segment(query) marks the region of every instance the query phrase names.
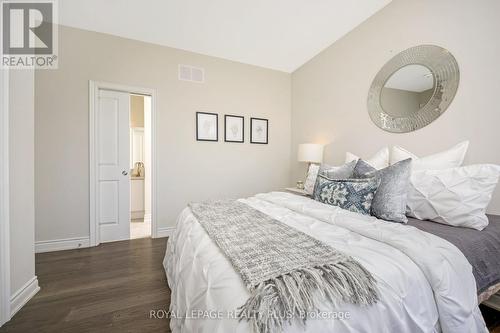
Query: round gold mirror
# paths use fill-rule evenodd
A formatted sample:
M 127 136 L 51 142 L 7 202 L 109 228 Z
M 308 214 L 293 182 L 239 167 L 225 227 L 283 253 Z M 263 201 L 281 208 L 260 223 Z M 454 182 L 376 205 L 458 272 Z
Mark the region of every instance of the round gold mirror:
M 393 57 L 378 73 L 371 86 L 368 98 L 368 111 L 373 122 L 379 127 L 387 131 L 401 133 L 410 132 L 426 126 L 436 119 L 448 108 L 456 93 L 459 81 L 459 72 L 458 65 L 454 57 L 446 50 L 438 46 L 426 45 L 420 45 L 406 50 Z

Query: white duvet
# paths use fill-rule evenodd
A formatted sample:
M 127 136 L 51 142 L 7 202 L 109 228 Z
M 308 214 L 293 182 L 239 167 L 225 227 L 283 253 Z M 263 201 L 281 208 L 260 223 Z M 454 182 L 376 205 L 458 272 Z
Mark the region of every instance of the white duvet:
M 462 333 L 487 332 L 477 301 L 476 287 L 471 265 L 457 248 L 443 239 L 409 226 L 384 221 L 350 212 L 303 197 L 287 193 L 271 192 L 240 200 L 280 221 L 324 242 L 358 260 L 376 279 L 381 301 L 372 306 L 362 307 L 340 302 L 333 304 L 325 301 L 321 303 L 320 312 L 322 318 L 308 319 L 305 327 L 295 324 L 286 327 L 284 332 L 337 332 L 429 332 Z M 251 326 L 245 321 L 234 319 L 235 310 L 249 298 L 248 291 L 228 260 L 198 222 L 187 207 L 179 217 L 174 235 L 169 239 L 164 264 L 169 284 L 172 291 L 170 308 L 171 316 L 170 326 L 174 333 L 237 332 L 251 332 Z

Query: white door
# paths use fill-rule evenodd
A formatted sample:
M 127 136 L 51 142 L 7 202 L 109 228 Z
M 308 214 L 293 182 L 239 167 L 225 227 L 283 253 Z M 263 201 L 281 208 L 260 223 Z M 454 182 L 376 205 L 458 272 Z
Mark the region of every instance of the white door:
M 130 188 L 129 165 L 130 161 L 129 140 L 129 112 L 130 106 L 128 93 L 105 90 L 99 90 L 97 113 L 96 117 L 97 123 L 97 148 L 98 166 L 97 171 L 98 183 L 96 187 L 97 197 L 97 214 L 100 237 L 100 242 L 108 242 L 129 239 L 130 235 Z

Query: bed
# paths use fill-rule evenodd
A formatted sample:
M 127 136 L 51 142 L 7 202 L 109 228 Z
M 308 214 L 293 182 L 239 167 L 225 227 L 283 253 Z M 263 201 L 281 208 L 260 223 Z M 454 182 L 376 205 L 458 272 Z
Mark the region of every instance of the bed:
M 464 255 L 472 266 L 477 288 L 478 299 L 480 303 L 487 300 L 500 290 L 500 216 L 496 215 L 488 215 L 489 225 L 481 231 L 469 228 L 463 228 L 450 226 L 429 221 L 423 221 L 409 217 L 408 224 L 421 230 L 435 235 L 448 241 L 457 247 Z
M 478 308 L 478 293 L 492 292 L 492 286 L 498 283 L 498 276 L 490 276 L 479 267 L 495 261 L 490 254 L 482 259 L 480 247 L 471 248 L 463 245 L 452 245 L 453 239 L 459 237 L 443 229 L 435 230 L 424 221 L 410 220 L 409 225 L 393 223 L 354 213 L 317 202 L 309 198 L 281 192 L 272 192 L 257 195 L 240 201 L 351 256 L 361 263 L 376 279 L 380 299 L 375 305 L 362 307 L 340 301 L 320 303 L 320 317 L 308 319 L 306 325 L 294 324 L 285 327 L 284 332 L 454 332 L 487 332 L 482 316 Z M 170 325 L 173 332 L 253 332 L 247 321 L 237 319 L 235 315 L 236 309 L 247 301 L 250 294 L 231 264 L 194 216 L 188 207 L 179 216 L 174 234 L 169 239 L 164 264 L 171 292 Z M 496 219 L 487 233 L 493 242 L 498 241 L 496 232 L 500 224 Z M 466 255 L 480 256 L 473 263 L 480 265 L 473 268 Z M 475 277 L 481 277 L 481 285 L 477 284 Z

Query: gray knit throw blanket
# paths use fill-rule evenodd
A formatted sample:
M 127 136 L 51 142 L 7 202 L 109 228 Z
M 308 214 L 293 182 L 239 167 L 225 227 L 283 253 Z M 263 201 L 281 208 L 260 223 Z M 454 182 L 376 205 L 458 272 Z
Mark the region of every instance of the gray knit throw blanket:
M 361 305 L 372 304 L 379 300 L 374 279 L 368 271 L 352 258 L 340 252 L 316 239 L 269 216 L 243 203 L 231 200 L 190 203 L 191 211 L 210 236 L 229 259 L 251 293 L 251 297 L 239 309 L 238 318 L 250 321 L 256 332 L 282 332 L 284 322 L 291 323 L 292 318 L 305 325 L 305 314 L 317 310 L 313 295 L 317 293 L 331 301 L 338 300 Z

